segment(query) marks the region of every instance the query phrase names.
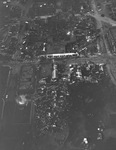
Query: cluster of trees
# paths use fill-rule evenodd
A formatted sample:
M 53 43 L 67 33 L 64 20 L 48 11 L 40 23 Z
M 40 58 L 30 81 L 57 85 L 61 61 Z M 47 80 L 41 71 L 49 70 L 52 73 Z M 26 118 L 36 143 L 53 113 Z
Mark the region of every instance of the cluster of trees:
M 32 21 L 40 15 L 47 15 L 48 12 L 49 14 L 49 9 L 53 10 L 54 12 L 54 7 L 53 0 L 49 1 L 49 3 L 41 1 L 38 2 L 37 0 L 7 0 L 5 1 L 1 1 L 0 6 L 1 15 L 0 16 L 1 21 L 0 24 L 0 34 L 2 35 L 0 38 L 0 53 L 4 54 L 8 54 L 12 55 L 15 54 L 15 57 L 20 54 L 16 52 L 19 52 L 21 48 L 22 49 L 25 39 L 25 37 L 30 33 L 28 33 L 30 29 L 32 29 L 34 25 L 33 25 Z M 45 11 L 46 9 L 46 13 Z
M 0 41 L 0 53 L 5 55 L 9 55 L 14 59 L 19 59 L 22 51 L 24 55 L 28 53 L 31 57 L 33 52 L 34 53 L 38 53 L 34 50 L 39 48 L 41 49 L 45 49 L 46 47 L 46 41 L 44 37 L 48 36 L 47 33 L 49 31 L 52 30 L 53 33 L 51 33 L 54 38 L 61 38 L 65 35 L 60 34 L 60 33 L 62 29 L 61 28 L 59 32 L 56 28 L 54 32 L 53 28 L 62 27 L 60 20 L 60 19 L 52 21 L 52 25 L 47 25 L 52 26 L 50 30 L 46 28 L 44 23 L 48 20 L 45 18 L 49 18 L 49 16 L 53 16 L 60 11 L 63 15 L 63 11 L 69 12 L 66 14 L 70 17 L 71 13 L 74 9 L 76 13 L 77 7 L 81 8 L 82 4 L 87 10 L 89 5 L 88 0 L 86 0 L 86 3 L 82 2 L 83 1 L 78 0 L 79 4 L 74 0 L 69 1 L 63 0 L 57 0 L 59 1 L 53 0 L 43 0 L 45 1 L 39 0 L 2 0 L 0 3 L 0 12 L 1 10 L 0 17 L 1 20 L 0 25 L 0 36 L 1 34 Z M 43 15 L 43 20 L 44 24 L 40 23 L 40 19 Z M 51 42 L 50 39 L 49 37 L 49 42 Z M 67 26 L 69 25 L 65 25 L 65 27 Z M 69 8 L 70 6 L 70 9 L 66 9 Z M 64 5 L 67 4 L 66 6 Z M 57 24 L 56 26 L 54 25 Z M 46 29 L 48 30 L 47 32 Z

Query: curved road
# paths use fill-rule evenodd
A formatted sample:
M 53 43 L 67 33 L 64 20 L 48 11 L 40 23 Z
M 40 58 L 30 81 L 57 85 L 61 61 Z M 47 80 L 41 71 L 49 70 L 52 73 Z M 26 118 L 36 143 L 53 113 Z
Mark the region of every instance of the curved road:
M 91 13 L 87 13 L 87 15 L 89 15 L 95 18 L 96 20 L 97 26 L 100 30 L 101 28 L 102 37 L 103 35 L 103 40 L 104 42 L 107 55 L 108 56 L 106 60 L 107 72 L 108 70 L 109 75 L 111 78 L 112 82 L 116 85 L 116 56 L 113 56 L 110 51 L 108 47 L 108 44 L 105 38 L 104 26 L 103 24 L 104 22 L 111 25 L 112 26 L 116 26 L 116 21 L 115 21 L 108 17 L 102 17 L 101 14 L 99 14 L 96 4 L 95 0 L 91 0 L 91 6 L 94 13 L 93 14 Z

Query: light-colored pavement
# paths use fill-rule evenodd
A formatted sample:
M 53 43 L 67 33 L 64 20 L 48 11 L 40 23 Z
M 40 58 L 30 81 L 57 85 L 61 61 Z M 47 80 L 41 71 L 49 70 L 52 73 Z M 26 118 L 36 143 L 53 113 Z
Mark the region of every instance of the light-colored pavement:
M 94 17 L 99 23 L 99 28 L 102 27 L 102 22 L 104 22 L 112 26 L 116 26 L 116 21 L 112 20 L 111 18 L 107 17 L 107 15 L 103 17 L 101 15 L 98 11 L 95 0 L 92 0 L 91 2 L 91 6 L 93 10 L 94 13 L 92 13 L 88 12 L 87 15 Z M 104 13 L 104 15 L 105 15 L 105 14 Z
M 101 29 L 102 34 L 104 43 L 107 53 L 108 59 L 106 59 L 106 64 L 108 65 L 106 65 L 108 73 L 111 79 L 113 84 L 116 85 L 116 65 L 115 60 L 116 62 L 116 57 L 112 55 L 109 49 L 107 41 L 105 38 L 104 26 L 103 24 L 104 22 L 111 25 L 112 26 L 116 26 L 116 21 L 115 21 L 108 17 L 102 17 L 101 14 L 99 14 L 95 0 L 92 0 L 91 2 L 91 6 L 93 10 L 94 13 L 93 14 L 89 13 L 86 15 L 89 15 L 95 18 L 97 23 L 97 27 L 100 29 Z
M 89 12 L 86 14 L 86 15 L 94 17 L 96 20 L 106 23 L 114 27 L 115 25 L 116 27 L 116 21 L 115 21 L 110 18 L 105 16 L 103 17 L 99 14 L 93 14 Z M 101 25 L 100 23 L 99 27 Z
M 108 24 L 110 23 L 108 22 L 112 22 L 108 20 L 108 19 L 112 20 L 110 18 L 106 17 L 102 17 L 101 14 L 99 14 L 96 2 L 94 1 L 96 0 L 92 0 L 91 2 L 91 6 L 94 13 L 93 14 L 91 13 L 87 13 L 87 15 L 89 15 L 95 18 L 96 20 L 98 30 L 99 29 L 101 29 L 101 34 L 103 38 L 103 40 L 107 54 L 110 55 L 112 55 L 109 49 L 108 44 L 105 38 L 105 34 L 103 22 L 107 23 Z M 116 22 L 115 23 L 116 25 Z

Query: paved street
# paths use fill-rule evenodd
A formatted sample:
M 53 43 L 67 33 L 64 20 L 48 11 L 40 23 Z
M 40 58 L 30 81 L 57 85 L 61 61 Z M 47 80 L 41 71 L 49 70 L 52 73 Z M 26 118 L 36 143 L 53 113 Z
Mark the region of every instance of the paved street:
M 93 0 L 91 1 L 91 6 L 94 12 L 94 13 L 87 13 L 87 15 L 89 15 L 95 18 L 96 20 L 98 20 L 99 23 L 98 24 L 100 28 L 102 27 L 102 22 L 108 23 L 107 24 L 111 25 L 111 26 L 116 26 L 116 21 L 112 20 L 111 18 L 107 17 L 107 13 L 106 16 L 102 17 L 101 14 L 98 11 L 95 0 Z M 105 4 L 104 4 L 105 5 Z M 105 7 L 105 6 L 104 7 Z M 104 15 L 105 15 L 105 14 Z
M 0 136 L 0 150 L 22 150 L 30 149 L 31 137 L 32 130 L 35 119 L 42 119 L 43 122 L 41 124 L 45 125 L 45 127 L 52 127 L 52 125 L 49 121 L 53 114 L 57 119 L 58 114 L 60 111 L 65 112 L 62 108 L 66 106 L 68 108 L 73 103 L 62 103 L 65 99 L 61 98 L 64 96 L 68 102 L 68 95 L 74 91 L 76 92 L 75 97 L 76 101 L 74 102 L 71 117 L 78 121 L 72 122 L 72 128 L 74 131 L 74 135 L 73 139 L 78 141 L 78 137 L 76 140 L 76 136 L 83 134 L 82 139 L 86 139 L 87 134 L 85 129 L 90 126 L 90 128 L 92 124 L 88 125 L 93 118 L 94 112 L 97 117 L 101 106 L 97 102 L 97 96 L 100 101 L 104 100 L 105 103 L 107 100 L 107 95 L 111 96 L 109 91 L 110 91 L 108 79 L 103 79 L 107 82 L 102 86 L 96 85 L 95 90 L 94 87 L 95 85 L 92 85 L 93 87 L 89 89 L 88 82 L 87 84 L 79 85 L 81 87 L 74 87 L 69 94 L 65 89 L 63 92 L 64 84 L 62 88 L 62 86 L 64 79 L 60 81 L 62 84 L 58 84 L 56 90 L 55 87 L 58 82 L 51 82 L 57 80 L 57 70 L 60 77 L 60 64 L 61 66 L 61 75 L 64 70 L 65 73 L 65 66 L 68 71 L 68 69 L 70 64 L 74 64 L 74 77 L 79 77 L 81 68 L 80 66 L 79 70 L 77 64 L 85 66 L 90 64 L 89 68 L 93 67 L 91 72 L 88 76 L 94 76 L 95 73 L 97 75 L 93 78 L 97 78 L 99 75 L 99 79 L 101 78 L 101 74 L 105 74 L 106 68 L 109 76 L 113 84 L 116 85 L 116 55 L 113 54 L 109 47 L 105 36 L 106 32 L 104 25 L 104 23 L 112 26 L 116 26 L 116 22 L 106 16 L 102 17 L 98 10 L 95 0 L 91 0 L 91 7 L 94 13 L 87 13 L 88 16 L 91 16 L 96 19 L 97 29 L 100 29 L 101 33 L 96 36 L 97 40 L 96 41 L 92 40 L 92 42 L 86 42 L 94 45 L 90 47 L 92 47 L 93 53 L 87 50 L 88 54 L 82 53 L 82 55 L 77 53 L 70 53 L 70 51 L 67 53 L 60 53 L 54 54 L 55 49 L 52 54 L 45 54 L 48 52 L 42 53 L 47 55 L 36 55 L 39 57 L 33 57 L 37 60 L 31 60 L 29 57 L 28 61 L 16 61 L 16 59 L 9 62 L 3 63 L 1 60 L 0 75 L 0 114 L 2 122 L 5 128 L 0 128 L 4 130 L 3 136 Z M 60 139 L 67 138 L 69 133 L 68 126 L 64 123 L 59 121 L 59 127 L 61 123 L 68 128 L 64 129 L 62 125 L 62 133 L 58 134 L 55 134 L 57 140 Z M 21 92 L 18 92 L 19 84 L 21 83 L 28 86 L 29 88 L 29 84 L 34 87 L 32 93 L 29 91 L 24 92 L 24 87 Z M 31 68 L 26 70 L 25 67 L 26 63 L 29 68 L 32 64 L 35 68 L 35 72 L 33 70 L 31 75 Z M 41 16 L 39 17 L 47 22 L 47 18 L 54 17 L 51 15 L 46 16 Z M 87 127 L 84 126 L 86 121 L 84 117 L 83 113 L 89 118 L 87 123 Z M 49 77 L 50 75 L 50 81 L 46 81 L 46 77 Z M 99 69 L 95 68 L 96 66 L 102 70 L 100 75 Z M 20 99 L 22 95 L 26 98 L 24 100 Z M 95 111 L 95 113 L 93 109 L 97 107 L 97 103 L 99 106 Z M 103 64 L 103 68 L 98 65 L 95 64 Z M 81 51 L 81 47 L 80 49 L 76 49 L 76 52 Z M 21 77 L 21 68 L 24 68 Z M 43 99 L 39 100 L 39 96 L 42 97 L 43 95 Z M 73 101 L 73 93 L 70 101 Z M 79 114 L 81 117 L 78 116 L 79 111 L 83 112 Z M 19 100 L 16 104 L 16 97 Z M 97 49 L 93 55 L 95 47 Z M 101 91 L 103 91 L 105 96 L 103 96 Z M 67 92 L 67 97 L 63 94 Z M 84 123 L 80 123 L 82 118 Z M 94 125 L 95 125 L 97 130 L 96 120 Z M 37 121 L 37 126 L 41 125 Z M 57 126 L 57 124 L 53 124 L 53 127 Z M 76 130 L 78 124 L 80 128 Z M 95 29 L 93 32 L 100 31 Z M 36 100 L 32 97 L 37 96 Z M 67 108 L 66 112 L 67 114 L 69 110 Z M 82 94 L 79 95 L 80 89 Z M 87 76 L 81 75 L 83 78 Z M 40 78 L 44 80 L 40 82 Z M 53 103 L 52 99 L 51 95 L 53 95 Z M 89 63 L 86 62 L 93 62 L 93 64 Z M 51 75 L 54 80 L 51 80 Z M 92 96 L 89 97 L 89 92 Z M 72 77 L 73 79 L 73 73 L 71 73 Z M 72 83 L 70 81 L 70 88 Z M 96 92 L 100 90 L 99 94 Z M 82 95 L 86 93 L 86 96 Z M 95 101 L 93 100 L 95 95 Z M 22 105 L 18 105 L 19 102 Z M 38 112 L 36 117 L 36 111 Z M 81 131 L 86 133 L 80 133 Z M 28 103 L 26 100 L 29 99 Z M 51 150 L 52 148 L 47 147 Z M 96 43 L 91 43 L 94 41 Z M 27 103 L 25 105 L 25 100 Z M 86 104 L 85 108 L 83 106 Z M 54 123 L 58 122 L 56 120 Z M 38 131 L 35 129 L 36 130 L 38 135 Z M 40 146 L 39 149 L 42 149 Z M 56 91 L 58 87 L 59 89 Z M 48 124 L 46 124 L 48 120 Z M 88 81 L 91 82 L 92 80 Z M 53 110 L 54 112 L 50 111 Z M 90 129 L 91 132 L 93 131 Z M 35 141 L 35 134 L 34 139 Z M 88 93 L 85 92 L 88 91 Z

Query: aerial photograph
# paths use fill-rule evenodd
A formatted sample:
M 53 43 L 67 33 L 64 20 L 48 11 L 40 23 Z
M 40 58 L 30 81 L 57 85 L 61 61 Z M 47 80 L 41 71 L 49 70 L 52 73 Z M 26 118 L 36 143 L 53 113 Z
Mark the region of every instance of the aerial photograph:
M 116 150 L 116 0 L 0 0 L 0 150 Z

